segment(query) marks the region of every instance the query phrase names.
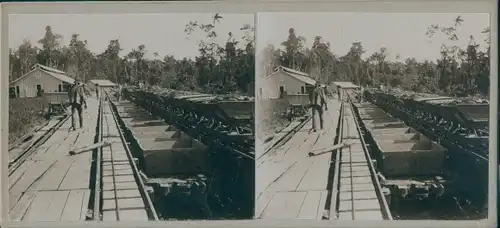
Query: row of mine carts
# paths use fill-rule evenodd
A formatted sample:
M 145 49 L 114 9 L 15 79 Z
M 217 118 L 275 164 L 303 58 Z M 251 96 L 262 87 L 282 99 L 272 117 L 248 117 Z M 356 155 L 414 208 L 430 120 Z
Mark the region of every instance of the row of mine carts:
M 386 184 L 392 183 L 393 193 L 403 194 L 409 191 L 401 191 L 403 183 L 409 183 L 410 188 L 417 189 L 421 194 L 438 198 L 442 192 L 447 196 L 456 197 L 461 200 L 471 200 L 477 208 L 481 208 L 487 200 L 488 178 L 488 146 L 489 104 L 478 102 L 473 104 L 457 102 L 457 98 L 435 96 L 419 97 L 399 96 L 385 92 L 368 90 L 362 95 L 377 112 L 394 122 L 390 124 L 382 124 L 383 130 L 379 130 L 374 127 L 377 120 L 365 121 L 365 126 L 374 140 L 370 143 L 376 146 L 375 150 L 380 152 L 377 156 L 378 166 L 387 179 Z M 407 150 L 407 155 L 392 160 L 388 158 L 389 152 L 385 151 L 376 131 L 390 131 L 394 134 L 391 140 L 403 138 L 408 141 L 417 140 L 415 145 Z M 428 167 L 417 172 L 400 173 L 396 175 L 387 175 L 389 170 L 393 170 L 397 167 Z M 357 105 L 358 112 L 362 120 L 368 113 L 368 109 L 361 104 Z M 400 132 L 396 129 L 389 129 L 395 126 L 405 126 L 409 131 Z M 423 142 L 428 142 L 429 148 L 419 148 Z M 395 148 L 399 150 L 405 147 L 401 145 Z M 417 183 L 424 183 L 419 189 Z M 431 192 L 434 188 L 434 194 L 425 194 Z M 394 192 L 394 187 L 399 190 Z M 429 172 L 434 169 L 434 173 Z
M 208 137 L 213 137 L 223 144 L 232 148 L 239 147 L 242 152 L 252 154 L 254 149 L 254 140 L 253 136 L 254 126 L 253 122 L 254 116 L 254 102 L 252 99 L 242 100 L 227 100 L 214 95 L 198 94 L 184 95 L 173 97 L 142 91 L 134 91 L 135 97 L 140 103 L 144 103 L 150 105 L 151 111 L 159 115 L 170 114 L 166 117 L 168 122 L 173 122 L 177 125 L 187 129 L 194 128 L 196 135 Z M 171 112 L 176 115 L 170 115 Z
M 485 157 L 488 156 L 489 118 L 489 103 L 477 103 L 473 104 L 461 103 L 456 103 L 456 98 L 438 96 L 421 98 L 403 98 L 393 95 L 385 93 L 366 91 L 365 96 L 370 100 L 391 110 L 397 116 L 403 118 L 409 114 L 413 117 L 405 119 L 405 121 L 413 122 L 417 125 L 422 126 L 426 129 L 435 133 L 439 139 L 450 140 L 456 142 L 460 142 L 469 149 Z
M 240 210 L 242 218 L 251 216 L 252 211 L 243 211 L 247 208 L 253 208 L 246 204 L 253 204 L 254 171 L 254 99 L 247 97 L 223 97 L 214 95 L 187 93 L 149 91 L 144 89 L 126 88 L 123 93 L 124 97 L 154 116 L 161 118 L 190 137 L 197 140 L 207 146 L 207 159 L 209 170 L 199 174 L 205 177 L 204 180 L 209 189 L 208 193 L 213 210 L 220 212 L 226 210 Z M 188 179 L 194 179 L 189 175 L 196 175 L 189 173 L 178 173 L 177 177 L 182 176 Z M 172 178 L 174 176 L 164 175 L 158 179 Z M 220 208 L 220 204 L 228 209 Z

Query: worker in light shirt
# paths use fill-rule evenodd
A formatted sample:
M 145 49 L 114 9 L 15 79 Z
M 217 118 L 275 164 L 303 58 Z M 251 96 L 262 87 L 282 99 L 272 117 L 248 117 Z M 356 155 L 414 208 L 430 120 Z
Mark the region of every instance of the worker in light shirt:
M 314 89 L 310 91 L 309 97 L 310 95 L 310 104 L 312 111 L 312 128 L 313 132 L 317 132 L 316 121 L 316 116 L 315 118 L 316 113 L 318 113 L 319 119 L 320 129 L 323 130 L 323 108 L 324 108 L 326 112 L 328 110 L 327 106 L 326 99 L 323 88 L 322 89 L 319 82 L 317 82 Z
M 69 95 L 71 107 L 72 119 L 72 129 L 76 131 L 76 125 L 75 112 L 77 112 L 80 125 L 79 123 L 80 128 L 84 127 L 83 126 L 83 115 L 82 117 L 83 108 L 87 108 L 85 93 L 83 86 L 83 85 L 79 80 L 75 80 L 75 83 L 69 91 Z
M 120 101 L 121 101 L 121 99 L 123 95 L 122 93 L 124 92 L 122 91 L 123 89 L 122 85 L 118 84 L 116 91 L 117 96 L 117 100 Z

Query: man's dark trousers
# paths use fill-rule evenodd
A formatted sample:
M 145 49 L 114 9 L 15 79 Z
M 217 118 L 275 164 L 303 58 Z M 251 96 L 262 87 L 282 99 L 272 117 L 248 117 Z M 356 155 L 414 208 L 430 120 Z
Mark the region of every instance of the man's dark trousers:
M 312 126 L 315 131 L 316 129 L 316 119 L 315 117 L 317 111 L 318 113 L 320 124 L 320 128 L 322 131 L 323 127 L 323 107 L 321 105 L 313 104 L 312 106 L 311 104 L 312 112 Z
M 74 103 L 73 103 L 72 106 L 72 125 L 73 129 L 76 129 L 75 116 L 75 111 L 79 112 L 78 113 L 79 120 L 80 124 L 80 128 L 84 127 L 83 126 L 82 106 L 82 104 Z

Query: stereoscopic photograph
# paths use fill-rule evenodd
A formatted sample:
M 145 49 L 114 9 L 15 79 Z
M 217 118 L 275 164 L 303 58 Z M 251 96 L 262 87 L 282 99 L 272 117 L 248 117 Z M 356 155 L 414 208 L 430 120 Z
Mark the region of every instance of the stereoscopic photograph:
M 489 108 L 490 88 L 490 14 L 473 13 L 277 13 L 257 13 L 256 62 L 256 145 L 259 149 L 256 155 L 256 202 L 255 217 L 259 219 L 368 220 L 480 220 L 488 218 L 488 188 Z
M 146 221 L 252 219 L 254 210 L 255 151 L 254 143 L 254 14 L 185 13 L 164 14 L 8 14 L 9 80 L 9 120 L 8 204 L 4 208 L 8 210 L 10 222 Z

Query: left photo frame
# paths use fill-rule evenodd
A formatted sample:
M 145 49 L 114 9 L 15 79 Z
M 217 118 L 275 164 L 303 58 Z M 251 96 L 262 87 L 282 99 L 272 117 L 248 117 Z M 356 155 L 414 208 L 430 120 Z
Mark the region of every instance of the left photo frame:
M 8 204 L 3 209 L 7 211 L 10 222 L 154 221 L 189 220 L 239 220 L 252 219 L 254 208 L 254 22 L 254 14 L 212 13 L 112 14 L 10 14 L 2 18 L 8 18 L 9 81 L 8 92 L 8 169 Z

